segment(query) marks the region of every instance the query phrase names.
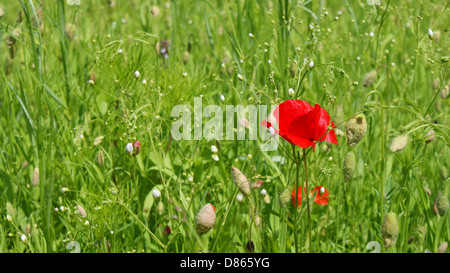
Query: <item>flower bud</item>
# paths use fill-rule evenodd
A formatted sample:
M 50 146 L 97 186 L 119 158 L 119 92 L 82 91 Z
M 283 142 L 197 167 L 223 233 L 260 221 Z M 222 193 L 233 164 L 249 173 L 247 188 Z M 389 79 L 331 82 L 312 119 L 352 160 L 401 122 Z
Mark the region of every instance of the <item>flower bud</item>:
M 445 214 L 448 210 L 449 206 L 449 202 L 448 198 L 445 194 L 441 194 L 437 199 L 436 203 L 436 207 L 438 212 L 441 217 L 445 215 Z
M 366 119 L 364 114 L 360 114 L 347 121 L 346 128 L 347 144 L 350 146 L 354 146 L 359 143 L 359 142 L 363 137 L 367 131 L 367 124 Z
M 198 234 L 202 235 L 206 233 L 211 229 L 212 229 L 215 223 L 216 219 L 216 215 L 214 206 L 208 203 L 199 211 L 197 215 L 195 220 L 196 222 L 196 230 Z
M 392 141 L 390 146 L 390 150 L 393 152 L 397 152 L 402 150 L 407 146 L 408 140 L 408 136 L 406 135 L 398 135 L 400 136 L 396 136 Z
M 100 150 L 99 152 L 98 150 L 97 159 L 97 163 L 101 166 L 105 165 L 104 164 L 104 155 L 102 150 Z
M 134 73 L 134 77 L 137 79 L 139 79 L 141 76 L 139 71 L 135 71 Z
M 78 205 L 77 208 L 79 212 L 79 213 L 84 219 L 87 215 L 84 209 L 81 205 Z
M 397 240 L 399 229 L 397 218 L 396 214 L 394 212 L 390 212 L 386 214 L 382 227 L 382 235 L 385 248 L 389 248 L 394 245 L 395 245 Z
M 426 134 L 426 138 L 425 142 L 428 143 L 429 143 L 435 139 L 435 132 L 432 130 L 431 130 Z
M 164 230 L 163 231 L 164 236 L 167 236 L 171 234 L 171 230 L 169 226 L 165 226 Z
M 236 196 L 236 200 L 239 202 L 242 202 L 244 197 L 242 194 L 242 193 L 239 192 Z
M 141 145 L 139 141 L 136 141 L 134 145 L 135 151 L 136 151 L 136 155 L 140 153 L 141 149 Z
M 6 217 L 7 221 L 12 222 L 12 217 L 10 215 L 6 215 Z
M 291 200 L 291 191 L 290 193 L 289 189 L 285 189 L 279 196 L 279 201 L 280 207 L 286 207 L 287 205 Z
M 159 15 L 160 11 L 160 9 L 156 6 L 154 6 L 152 7 L 150 13 L 151 11 L 152 16 L 157 17 Z
M 133 145 L 132 143 L 128 143 L 126 146 L 126 153 L 130 155 L 133 153 Z
M 266 193 L 266 196 L 265 194 L 263 200 L 266 204 L 270 204 L 271 200 L 269 194 Z
M 250 195 L 250 185 L 247 178 L 243 175 L 241 171 L 235 167 L 232 167 L 232 171 L 233 181 L 236 186 L 239 187 L 240 191 L 245 195 Z
M 445 180 L 448 178 L 447 168 L 444 166 L 442 166 L 440 170 L 440 174 L 442 179 Z
M 27 238 L 25 234 L 22 234 L 20 238 L 23 243 L 26 244 L 27 242 Z
M 430 29 L 428 29 L 428 36 L 430 40 L 433 40 L 434 36 L 433 31 Z
M 68 23 L 69 24 L 66 24 L 65 29 L 65 33 L 66 37 L 70 40 L 68 41 L 72 41 L 73 38 L 75 34 L 76 30 L 76 26 L 70 23 Z
M 368 87 L 368 86 L 372 85 L 372 83 L 376 80 L 377 74 L 376 70 L 373 70 L 368 73 L 367 73 L 363 79 L 362 83 L 364 87 Z
M 450 86 L 448 85 L 444 87 L 440 92 L 440 96 L 442 99 L 446 99 L 448 96 L 450 92 Z
M 38 185 L 39 181 L 39 169 L 36 167 L 34 170 L 33 176 L 32 179 L 32 184 L 35 188 Z
M 190 57 L 190 53 L 187 51 L 186 50 L 183 54 L 183 63 L 186 64 L 188 62 Z
M 3 9 L 0 8 L 0 20 L 4 15 L 5 14 L 3 10 Z
M 152 192 L 154 198 L 160 198 L 161 197 L 161 193 L 158 189 L 154 189 Z
M 348 152 L 344 160 L 343 170 L 344 176 L 344 180 L 345 182 L 349 181 L 352 177 L 356 168 L 356 158 L 354 153 L 352 152 Z

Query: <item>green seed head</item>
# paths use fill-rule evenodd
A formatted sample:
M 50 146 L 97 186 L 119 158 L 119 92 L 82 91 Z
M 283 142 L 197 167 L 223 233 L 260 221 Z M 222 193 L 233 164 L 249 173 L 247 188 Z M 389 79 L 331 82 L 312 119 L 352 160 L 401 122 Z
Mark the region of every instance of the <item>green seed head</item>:
M 187 51 L 185 51 L 183 55 L 183 63 L 185 64 L 189 61 L 190 55 L 191 54 Z
M 98 153 L 97 157 L 97 161 L 99 165 L 99 166 L 103 166 L 104 164 L 104 155 L 101 149 Z
M 449 205 L 449 201 L 447 196 L 443 194 L 441 194 L 438 198 L 436 204 L 437 210 L 440 216 L 444 216 L 447 211 L 448 211 Z
M 235 167 L 232 167 L 232 171 L 233 181 L 236 186 L 239 187 L 240 191 L 245 195 L 250 195 L 250 185 L 247 178 L 243 175 L 241 171 Z
M 364 87 L 370 86 L 376 79 L 377 75 L 377 74 L 376 70 L 373 70 L 371 71 L 365 75 L 365 76 L 362 83 Z
M 390 212 L 386 214 L 382 227 L 382 235 L 385 248 L 389 248 L 395 244 L 398 236 L 399 228 L 396 214 L 394 212 Z
M 279 203 L 281 207 L 286 207 L 287 203 L 288 205 L 291 199 L 291 191 L 290 193 L 289 189 L 285 189 L 279 196 Z
M 408 136 L 406 135 L 399 135 L 393 139 L 390 146 L 390 150 L 393 152 L 397 152 L 402 150 L 407 146 L 408 140 Z
M 76 26 L 70 23 L 69 23 L 68 24 L 67 23 L 65 27 L 65 31 L 66 37 L 70 40 L 68 41 L 72 41 L 72 40 L 74 37 L 76 30 Z
M 352 177 L 354 173 L 356 166 L 356 158 L 354 153 L 352 152 L 348 152 L 344 160 L 343 172 L 344 174 L 344 179 L 346 182 L 350 180 Z
M 443 166 L 442 168 L 441 166 L 440 173 L 441 177 L 444 181 L 445 180 L 449 177 L 448 176 L 447 170 L 445 166 Z
M 359 114 L 348 121 L 346 126 L 347 144 L 350 146 L 354 146 L 359 143 L 359 142 L 363 137 L 367 131 L 367 124 L 366 119 L 364 114 Z

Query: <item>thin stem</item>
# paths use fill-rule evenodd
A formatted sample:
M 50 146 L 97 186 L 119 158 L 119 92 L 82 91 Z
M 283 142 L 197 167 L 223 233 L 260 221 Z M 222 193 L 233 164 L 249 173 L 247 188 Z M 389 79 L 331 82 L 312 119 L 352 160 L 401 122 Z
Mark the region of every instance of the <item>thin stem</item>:
M 311 227 L 310 208 L 309 200 L 308 187 L 307 171 L 306 152 L 304 148 L 303 151 L 303 158 L 305 170 L 305 192 L 307 204 L 308 225 L 309 246 L 310 252 L 311 254 L 312 252 L 312 244 Z

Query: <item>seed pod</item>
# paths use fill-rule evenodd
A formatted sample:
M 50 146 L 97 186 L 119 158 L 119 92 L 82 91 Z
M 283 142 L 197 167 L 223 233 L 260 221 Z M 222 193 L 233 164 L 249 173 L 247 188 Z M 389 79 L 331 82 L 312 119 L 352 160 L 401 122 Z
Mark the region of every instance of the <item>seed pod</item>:
M 100 151 L 98 151 L 97 157 L 97 161 L 100 166 L 103 166 L 104 164 L 104 155 L 101 149 Z
M 397 218 L 396 214 L 394 212 L 390 212 L 386 214 L 382 227 L 382 235 L 385 248 L 389 248 L 395 244 L 397 240 L 399 229 Z
M 232 171 L 233 181 L 236 186 L 239 187 L 240 191 L 245 195 L 250 195 L 250 185 L 247 178 L 243 175 L 241 171 L 235 167 L 232 167 Z
M 0 8 L 0 20 L 4 15 L 5 14 L 3 10 L 3 9 Z
M 72 40 L 74 37 L 76 30 L 76 26 L 70 23 L 68 23 L 69 24 L 66 24 L 65 29 L 65 33 L 66 37 L 70 40 L 68 41 L 72 41 Z
M 433 39 L 435 43 L 438 43 L 441 36 L 441 32 L 439 30 L 435 32 L 434 35 L 434 39 Z
M 445 214 L 448 210 L 449 206 L 449 202 L 448 198 L 445 194 L 441 194 L 437 199 L 436 204 L 437 210 L 439 214 L 441 217 L 445 215 Z
M 84 219 L 87 215 L 84 209 L 81 205 L 78 205 L 77 207 L 80 214 Z
M 449 243 L 445 242 L 441 244 L 438 249 L 438 253 L 445 253 L 446 249 L 447 251 L 448 244 Z
M 368 73 L 367 73 L 363 79 L 362 83 L 364 87 L 368 87 L 369 86 L 376 80 L 377 74 L 376 70 L 373 70 Z
M 286 205 L 290 202 L 291 198 L 291 193 L 289 189 L 285 189 L 279 196 L 279 203 L 281 207 L 286 207 Z
M 445 180 L 447 179 L 448 175 L 447 170 L 445 166 L 442 166 L 440 170 L 440 174 L 442 179 Z
M 183 63 L 186 64 L 187 64 L 187 61 L 188 63 L 190 57 L 190 53 L 187 51 L 186 50 L 183 54 Z
M 390 146 L 390 150 L 393 152 L 397 152 L 402 150 L 407 146 L 408 140 L 408 136 L 406 135 L 398 135 L 400 136 L 396 136 L 392 141 Z
M 39 181 L 39 169 L 36 167 L 34 170 L 32 180 L 32 184 L 35 188 L 38 185 Z
M 214 206 L 208 203 L 201 209 L 197 215 L 195 220 L 196 222 L 196 230 L 198 234 L 202 235 L 206 233 L 211 229 L 212 229 L 215 223 L 216 219 L 216 215 Z
M 367 124 L 366 119 L 364 114 L 359 114 L 348 121 L 346 127 L 347 144 L 350 146 L 354 146 L 359 143 L 359 142 L 363 137 L 367 131 Z
M 292 63 L 291 64 L 289 68 L 289 71 L 292 78 L 296 78 L 295 77 L 298 73 L 298 65 L 294 62 Z

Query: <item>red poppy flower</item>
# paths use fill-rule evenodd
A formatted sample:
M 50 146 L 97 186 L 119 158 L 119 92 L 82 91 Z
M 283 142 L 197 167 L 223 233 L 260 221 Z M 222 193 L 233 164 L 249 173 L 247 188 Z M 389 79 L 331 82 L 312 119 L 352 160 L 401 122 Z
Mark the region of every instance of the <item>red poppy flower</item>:
M 312 189 L 310 192 L 311 197 L 317 190 L 317 193 L 314 199 L 314 202 L 321 205 L 327 205 L 329 202 L 329 193 L 327 189 L 326 188 L 319 185 L 320 186 L 315 187 L 313 191 Z M 301 204 L 302 199 L 301 194 L 302 189 L 300 185 L 297 191 L 294 189 L 291 194 L 291 201 L 294 208 L 296 208 L 297 207 L 295 195 L 297 194 L 297 202 L 299 207 Z M 323 194 L 321 191 L 322 187 L 323 189 Z
M 312 193 L 313 195 L 316 191 L 317 193 L 314 199 L 314 202 L 321 205 L 327 205 L 329 202 L 329 193 L 327 189 L 326 188 L 319 185 L 320 186 L 315 187 L 313 191 L 310 192 Z M 321 192 L 321 191 L 323 187 L 323 192 Z
M 260 124 L 268 128 L 273 127 L 275 132 L 277 133 L 287 141 L 304 149 L 311 146 L 315 149 L 315 142 L 320 141 L 326 141 L 337 145 L 337 139 L 334 130 L 335 126 L 326 110 L 317 104 L 313 107 L 308 102 L 300 100 L 287 100 L 279 105 L 272 114 L 275 120 L 270 116 L 267 121 L 260 122 Z M 272 123 L 276 121 L 278 124 L 278 129 L 274 128 Z M 331 125 L 332 129 L 330 131 L 328 126 Z

